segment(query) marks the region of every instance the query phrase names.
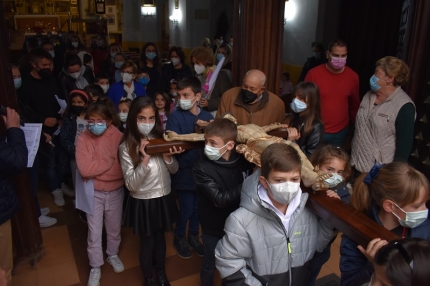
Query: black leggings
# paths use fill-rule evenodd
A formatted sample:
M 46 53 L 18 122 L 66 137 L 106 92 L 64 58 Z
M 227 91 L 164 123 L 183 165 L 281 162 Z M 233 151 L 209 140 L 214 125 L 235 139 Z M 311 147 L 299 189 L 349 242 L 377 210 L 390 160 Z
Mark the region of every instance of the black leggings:
M 141 245 L 139 259 L 141 268 L 143 273 L 145 277 L 150 277 L 152 274 L 152 261 L 154 256 L 155 262 L 157 268 L 164 268 L 165 266 L 166 246 L 164 229 L 159 229 L 150 236 L 144 234 L 140 234 L 140 239 Z

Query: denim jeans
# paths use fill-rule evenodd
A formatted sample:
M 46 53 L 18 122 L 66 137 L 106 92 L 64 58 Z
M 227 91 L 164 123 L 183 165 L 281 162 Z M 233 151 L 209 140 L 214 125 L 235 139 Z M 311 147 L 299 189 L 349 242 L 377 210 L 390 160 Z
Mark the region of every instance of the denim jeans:
M 39 218 L 41 216 L 40 207 L 37 195 L 38 187 L 38 177 L 40 161 L 39 160 L 39 155 L 36 155 L 33 165 L 29 170 L 31 182 L 32 194 L 35 204 L 38 215 Z
M 177 190 L 177 194 L 179 202 L 180 210 L 180 215 L 178 220 L 176 224 L 175 235 L 181 238 L 185 236 L 185 233 L 188 220 L 189 222 L 189 233 L 194 235 L 198 235 L 199 231 L 198 210 L 198 200 L 196 190 Z
M 349 128 L 347 127 L 336 133 L 325 133 L 324 136 L 324 143 L 332 145 L 336 147 L 340 147 L 342 148 L 347 137 Z
M 213 286 L 213 279 L 215 268 L 215 256 L 214 252 L 217 244 L 220 238 L 203 233 L 202 238 L 204 250 L 204 256 L 200 271 L 201 285 L 204 286 Z

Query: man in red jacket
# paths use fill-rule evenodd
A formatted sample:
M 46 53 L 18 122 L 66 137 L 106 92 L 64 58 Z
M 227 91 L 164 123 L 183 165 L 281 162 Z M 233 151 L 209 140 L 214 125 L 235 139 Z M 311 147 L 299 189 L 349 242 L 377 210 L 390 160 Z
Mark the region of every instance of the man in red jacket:
M 359 79 L 357 73 L 345 65 L 347 57 L 347 44 L 338 38 L 337 40 L 330 42 L 326 55 L 329 62 L 318 66 L 310 70 L 305 78 L 305 81 L 312 81 L 319 87 L 320 91 L 322 120 L 325 126 L 324 142 L 336 146 L 342 147 L 348 133 L 348 127 L 350 122 L 354 122 L 360 104 L 359 93 Z

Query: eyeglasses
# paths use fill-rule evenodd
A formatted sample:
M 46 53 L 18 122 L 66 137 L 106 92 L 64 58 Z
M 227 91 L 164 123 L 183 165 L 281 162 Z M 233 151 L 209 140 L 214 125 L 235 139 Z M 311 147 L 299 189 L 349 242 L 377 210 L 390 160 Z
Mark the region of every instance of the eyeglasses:
M 106 123 L 108 121 L 104 120 L 87 120 L 89 126 L 92 126 L 96 124 L 100 126 Z

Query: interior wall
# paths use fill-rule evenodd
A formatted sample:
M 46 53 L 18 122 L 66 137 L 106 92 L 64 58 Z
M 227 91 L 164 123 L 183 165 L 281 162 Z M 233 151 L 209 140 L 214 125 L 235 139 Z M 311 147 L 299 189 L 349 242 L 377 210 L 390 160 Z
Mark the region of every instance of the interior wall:
M 286 4 L 286 11 L 290 5 L 295 9 L 295 17 L 287 21 L 284 26 L 283 53 L 282 58 L 284 63 L 295 65 L 302 65 L 308 57 L 312 56 L 312 42 L 314 42 L 316 38 L 316 30 L 318 15 L 319 0 L 289 0 Z M 285 14 L 289 14 L 287 10 Z
M 229 41 L 230 35 L 232 35 L 233 29 L 233 16 L 234 0 L 215 0 L 217 1 L 212 1 L 211 5 L 210 34 L 210 39 L 212 40 L 216 37 L 218 21 L 221 14 L 224 9 L 225 9 L 228 20 L 229 26 L 229 30 L 224 41 L 227 42 Z
M 123 0 L 123 25 L 122 38 L 128 47 L 133 46 L 141 47 L 145 42 L 150 42 L 161 43 L 161 17 L 158 15 L 161 15 L 163 4 L 166 0 L 157 0 L 156 5 L 156 15 L 141 15 L 141 0 Z

